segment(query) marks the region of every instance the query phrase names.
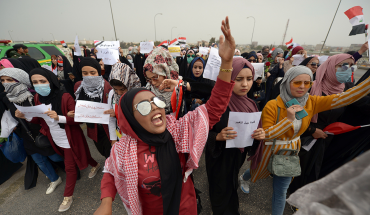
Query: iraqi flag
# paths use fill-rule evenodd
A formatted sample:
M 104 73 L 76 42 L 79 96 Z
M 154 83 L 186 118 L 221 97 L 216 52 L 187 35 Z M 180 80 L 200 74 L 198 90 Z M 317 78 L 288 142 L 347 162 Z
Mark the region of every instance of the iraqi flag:
M 352 30 L 349 35 L 350 36 L 354 35 L 361 34 L 365 33 L 365 26 L 366 26 L 364 21 L 363 12 L 362 13 L 363 8 L 359 6 L 355 6 L 344 12 L 347 17 L 348 17 L 350 22 L 352 26 Z
M 285 43 L 288 48 L 293 42 L 293 38 L 291 38 L 291 40 Z
M 179 37 L 178 40 L 179 44 L 186 44 L 186 37 Z
M 273 47 L 270 51 L 269 53 L 272 53 L 275 49 L 275 47 Z
M 349 125 L 341 122 L 337 122 L 330 124 L 322 130 L 327 134 L 336 135 L 345 133 L 364 127 L 369 127 L 370 125 L 354 126 Z
M 158 45 L 161 46 L 164 48 L 168 48 L 168 41 L 167 40 L 163 41 L 163 42 Z
M 171 41 L 169 45 L 172 46 L 178 46 L 179 44 L 178 40 L 176 37 L 175 39 Z
M 67 48 L 67 45 L 64 40 L 60 41 L 60 43 L 61 43 L 63 47 Z

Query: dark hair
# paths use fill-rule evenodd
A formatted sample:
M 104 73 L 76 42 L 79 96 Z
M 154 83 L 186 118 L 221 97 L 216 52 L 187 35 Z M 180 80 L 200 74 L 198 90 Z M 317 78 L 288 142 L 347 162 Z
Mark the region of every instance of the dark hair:
M 255 80 L 261 80 L 262 78 L 263 77 L 259 77 Z
M 83 45 L 84 48 L 86 48 L 86 45 Z
M 121 86 L 126 87 L 122 82 L 116 79 L 113 79 L 109 81 L 110 85 L 113 87 L 114 86 L 121 87 L 123 87 Z

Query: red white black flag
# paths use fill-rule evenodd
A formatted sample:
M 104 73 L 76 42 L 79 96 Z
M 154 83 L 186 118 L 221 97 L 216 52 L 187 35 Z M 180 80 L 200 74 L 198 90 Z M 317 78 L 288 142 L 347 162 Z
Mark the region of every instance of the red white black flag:
M 350 22 L 353 27 L 352 26 L 352 30 L 349 35 L 349 36 L 365 33 L 365 26 L 366 26 L 364 21 L 363 12 L 362 13 L 363 8 L 359 6 L 355 6 L 344 12 L 347 17 L 348 17 Z
M 186 37 L 179 37 L 178 40 L 179 43 L 182 44 L 186 44 Z
M 63 47 L 67 48 L 67 45 L 63 39 L 62 41 L 60 41 Z
M 176 46 L 177 45 L 178 47 L 179 44 L 179 40 L 178 42 L 177 38 L 173 40 L 172 40 L 169 45 L 172 46 Z
M 163 41 L 163 42 L 158 45 L 161 46 L 165 48 L 168 48 L 168 41 L 167 40 Z

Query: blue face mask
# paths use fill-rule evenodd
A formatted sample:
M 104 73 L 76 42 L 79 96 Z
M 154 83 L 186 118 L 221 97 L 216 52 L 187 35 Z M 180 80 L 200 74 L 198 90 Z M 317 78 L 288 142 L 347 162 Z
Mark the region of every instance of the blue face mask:
M 352 69 L 350 68 L 346 69 L 348 70 L 343 71 L 342 68 L 338 68 L 336 73 L 336 77 L 338 82 L 343 83 L 347 82 L 350 78 L 352 74 Z
M 38 85 L 34 85 L 35 90 L 39 95 L 44 96 L 44 97 L 49 95 L 51 91 L 50 85 L 48 84 L 36 84 Z

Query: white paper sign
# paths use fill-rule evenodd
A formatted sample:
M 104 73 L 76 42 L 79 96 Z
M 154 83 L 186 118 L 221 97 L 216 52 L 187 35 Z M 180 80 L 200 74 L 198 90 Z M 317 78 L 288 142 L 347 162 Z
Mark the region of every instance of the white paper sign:
M 321 65 L 330 57 L 328 56 L 327 56 L 323 55 L 325 56 L 320 56 L 319 59 L 319 64 Z
M 176 56 L 181 56 L 180 52 L 181 50 L 180 46 L 169 46 L 168 49 L 171 55 L 171 56 L 178 57 Z
M 119 53 L 118 49 L 113 49 L 97 48 L 98 51 L 97 56 L 98 59 L 102 59 L 105 65 L 114 65 L 119 59 Z
M 199 53 L 201 53 L 203 55 L 208 55 L 209 48 L 205 47 L 199 47 Z
M 221 64 L 221 58 L 218 53 L 218 49 L 212 47 L 210 53 L 206 66 L 204 70 L 204 78 L 206 78 L 212 80 L 217 81 L 217 77 L 219 73 L 219 71 Z
M 33 117 L 38 117 L 42 118 L 51 122 L 54 122 L 54 119 L 51 118 L 45 114 L 44 113 L 51 110 L 51 104 L 47 105 L 43 104 L 35 106 L 31 106 L 25 107 L 14 104 L 17 109 L 22 113 L 23 113 L 28 120 L 32 120 Z
M 74 44 L 75 50 L 74 51 L 74 55 L 77 56 L 82 56 L 81 52 L 81 48 L 80 48 L 78 40 L 78 36 L 76 35 L 75 41 Z
M 292 65 L 295 66 L 299 65 L 305 58 L 304 59 L 304 55 L 298 54 L 292 56 L 294 59 Z
M 251 63 L 254 68 L 255 72 L 254 79 L 254 81 L 259 77 L 263 78 L 261 77 L 263 77 L 264 69 L 264 63 Z
M 96 48 L 114 49 L 115 49 L 119 50 L 118 49 L 120 46 L 120 42 L 118 41 L 94 41 L 96 42 L 95 44 Z
M 140 42 L 140 53 L 150 53 L 153 49 L 154 43 L 152 42 Z
M 110 115 L 108 114 L 104 114 L 104 111 L 111 109 L 109 105 L 109 104 L 94 102 L 78 100 L 77 101 L 75 108 L 75 116 L 74 118 L 75 122 L 83 122 L 92 123 L 105 124 L 109 124 L 109 119 Z
M 8 138 L 10 134 L 11 134 L 13 130 L 17 125 L 19 122 L 15 119 L 12 116 L 10 112 L 11 111 L 6 110 L 3 115 L 1 119 L 1 133 L 0 137 L 4 138 Z
M 242 148 L 250 146 L 252 146 L 253 142 L 253 138 L 251 136 L 253 133 L 258 127 L 261 117 L 261 112 L 248 113 L 240 112 L 230 112 L 229 116 L 228 127 L 232 127 L 237 133 L 237 137 L 235 139 L 226 141 L 226 148 Z

